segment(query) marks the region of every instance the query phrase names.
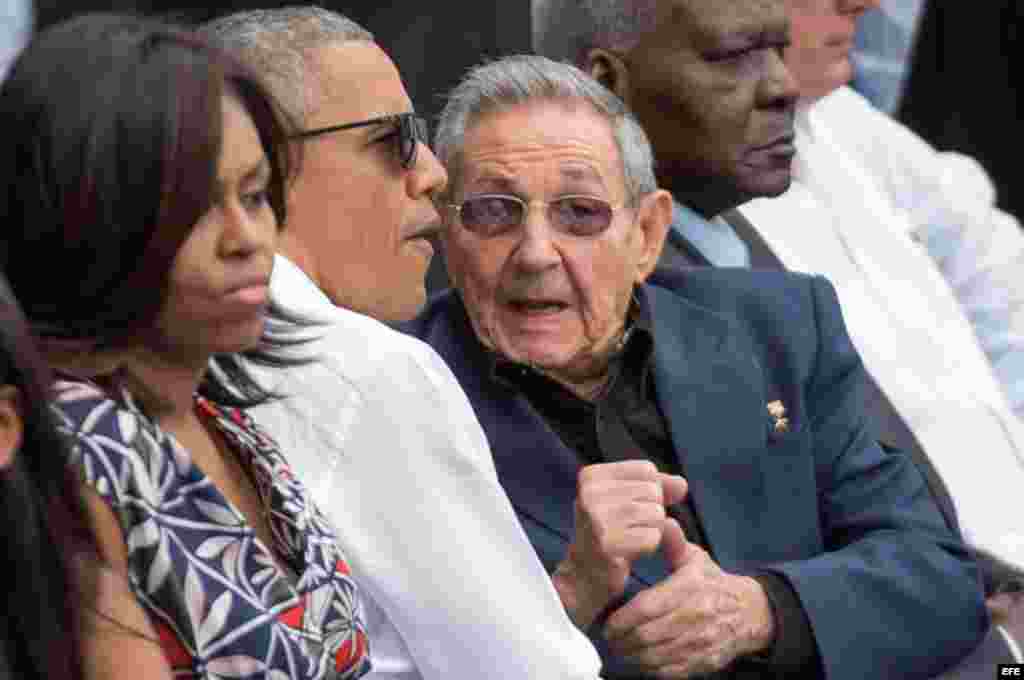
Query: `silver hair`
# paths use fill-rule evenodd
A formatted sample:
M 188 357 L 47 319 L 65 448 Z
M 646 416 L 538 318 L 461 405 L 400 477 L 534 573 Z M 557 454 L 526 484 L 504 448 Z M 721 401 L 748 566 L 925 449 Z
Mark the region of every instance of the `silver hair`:
M 626 53 L 634 47 L 642 35 L 655 29 L 657 17 L 658 0 L 531 0 L 531 9 L 533 50 L 537 53 L 558 61 L 568 61 L 579 66 L 585 65 L 588 50 L 595 48 L 602 48 Z
M 313 50 L 328 45 L 352 41 L 374 42 L 374 36 L 359 24 L 343 16 L 320 7 L 309 5 L 243 11 L 215 19 L 199 27 L 198 32 L 210 41 L 235 54 L 258 73 L 284 109 L 298 121 L 303 121 L 316 106 L 320 94 L 310 55 Z
M 465 135 L 480 118 L 488 114 L 504 111 L 526 104 L 547 101 L 579 101 L 588 105 L 609 123 L 622 161 L 628 197 L 634 200 L 657 189 L 651 146 L 642 128 L 621 100 L 591 77 L 572 65 L 533 55 L 518 55 L 504 58 L 473 68 L 450 94 L 440 117 L 435 138 L 435 152 L 448 171 L 450 180 L 447 191 L 452 196 L 458 186 L 462 147 Z

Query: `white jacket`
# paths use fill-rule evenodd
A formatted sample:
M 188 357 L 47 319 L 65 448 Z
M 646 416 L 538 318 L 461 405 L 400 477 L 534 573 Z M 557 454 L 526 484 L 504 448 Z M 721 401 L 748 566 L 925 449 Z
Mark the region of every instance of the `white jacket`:
M 280 255 L 276 260 L 271 285 L 272 298 L 290 310 L 326 324 L 309 332 L 320 339 L 295 351 L 300 355 L 316 355 L 318 362 L 297 368 L 261 370 L 264 383 L 289 396 L 283 401 L 253 409 L 253 418 L 278 441 L 285 456 L 333 524 L 358 584 L 368 596 L 367 611 L 375 671 L 368 677 L 452 680 L 503 677 L 530 680 L 557 678 L 594 680 L 601 663 L 589 640 L 572 625 L 497 479 L 488 443 L 467 399 L 445 363 L 429 346 L 367 317 L 334 306 L 301 270 Z
M 740 208 L 788 269 L 824 274 L 835 285 L 852 338 L 868 370 L 921 443 L 951 491 L 966 539 L 1024 568 L 1024 513 L 1005 506 L 1024 492 L 1024 425 L 1013 412 L 1024 413 L 1024 335 L 1013 313 L 1023 298 L 1024 235 L 1014 218 L 995 209 L 991 182 L 975 162 L 959 154 L 940 154 L 907 129 L 876 110 L 850 88 L 843 88 L 797 111 L 797 149 L 793 187 L 780 198 L 755 200 Z

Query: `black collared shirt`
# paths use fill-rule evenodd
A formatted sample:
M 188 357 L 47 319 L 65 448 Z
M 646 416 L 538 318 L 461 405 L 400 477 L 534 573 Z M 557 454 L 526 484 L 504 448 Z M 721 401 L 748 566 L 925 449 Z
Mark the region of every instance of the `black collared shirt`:
M 650 460 L 664 473 L 685 476 L 685 452 L 674 446 L 672 434 L 658 404 L 652 372 L 654 341 L 651 324 L 640 304 L 633 304 L 624 341 L 609 365 L 609 380 L 593 402 L 583 399 L 561 384 L 528 366 L 492 356 L 492 378 L 512 390 L 521 393 L 564 443 L 576 453 L 583 465 L 634 459 Z M 809 622 L 795 592 L 785 579 L 775 574 L 763 572 L 749 574 L 762 584 L 771 603 L 776 625 L 775 643 L 769 656 L 738 663 L 734 667 L 737 673 L 726 673 L 724 677 L 772 676 L 817 677 L 820 673 L 820 664 Z M 685 501 L 668 509 L 669 514 L 679 522 L 688 540 L 710 550 L 690 496 Z M 685 433 L 679 433 L 679 439 L 685 440 Z

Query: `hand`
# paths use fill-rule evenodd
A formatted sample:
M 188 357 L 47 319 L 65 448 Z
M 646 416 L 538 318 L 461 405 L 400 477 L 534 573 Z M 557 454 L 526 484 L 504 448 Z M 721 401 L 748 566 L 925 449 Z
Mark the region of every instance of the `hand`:
M 624 592 L 632 561 L 656 550 L 662 539 L 666 507 L 685 499 L 687 488 L 684 478 L 659 473 L 652 462 L 635 460 L 587 466 L 580 471 L 575 509 L 575 535 L 567 556 L 557 567 L 552 577 L 556 589 L 572 620 L 583 629 L 588 628 L 605 607 Z
M 1014 591 L 1012 592 L 999 592 L 986 599 L 986 604 L 992 624 L 1001 626 L 1019 643 L 1024 643 L 1024 592 Z
M 701 547 L 687 541 L 682 529 L 674 519 L 665 519 L 662 549 L 674 573 L 665 581 L 640 593 L 610 617 L 605 628 L 605 634 L 612 650 L 658 678 L 675 679 L 710 673 L 724 668 L 739 656 L 765 650 L 771 645 L 774 634 L 774 620 L 765 592 L 757 580 L 724 572 Z

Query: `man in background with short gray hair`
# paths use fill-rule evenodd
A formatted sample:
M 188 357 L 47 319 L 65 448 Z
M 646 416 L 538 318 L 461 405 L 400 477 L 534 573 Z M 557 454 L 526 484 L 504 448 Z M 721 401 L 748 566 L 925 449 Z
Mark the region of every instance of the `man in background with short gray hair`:
M 425 143 L 425 124 L 416 115 L 394 64 L 363 27 L 316 6 L 242 12 L 210 23 L 201 31 L 251 64 L 298 125 L 295 143 L 303 145 L 300 173 L 290 189 L 287 218 L 271 282 L 272 300 L 283 308 L 320 324 L 309 330 L 315 341 L 297 350 L 315 362 L 262 374 L 284 399 L 258 408 L 260 422 L 275 438 L 336 528 L 336 535 L 363 593 L 374 678 L 445 680 L 494 678 L 595 680 L 600 660 L 584 636 L 572 626 L 499 485 L 487 442 L 462 391 L 443 362 L 430 348 L 377 322 L 411 317 L 425 301 L 423 275 L 433 251 L 426 238 L 438 230 L 438 217 L 431 198 L 445 186 L 446 175 Z

